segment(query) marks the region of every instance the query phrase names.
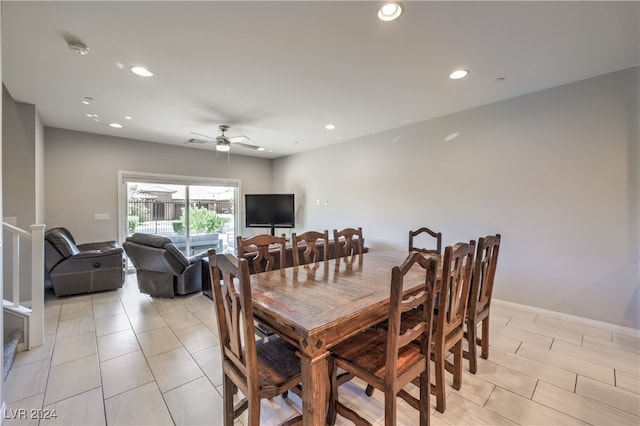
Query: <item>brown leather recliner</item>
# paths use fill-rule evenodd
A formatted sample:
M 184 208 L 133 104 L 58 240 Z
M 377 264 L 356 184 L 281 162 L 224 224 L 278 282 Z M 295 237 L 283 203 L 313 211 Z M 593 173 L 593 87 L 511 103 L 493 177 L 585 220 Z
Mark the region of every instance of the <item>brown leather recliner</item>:
M 77 294 L 116 289 L 122 287 L 124 282 L 124 260 L 123 249 L 115 241 L 111 241 L 77 244 L 69 231 L 63 227 L 56 227 L 45 231 L 45 272 L 51 283 L 54 293 L 58 296 Z
M 203 270 L 202 259 L 208 254 L 204 252 L 187 258 L 175 245 L 169 238 L 159 235 L 139 233 L 135 233 L 123 242 L 123 247 L 136 270 L 139 290 L 143 293 L 156 297 L 173 297 L 177 294 L 182 295 L 202 291 Z

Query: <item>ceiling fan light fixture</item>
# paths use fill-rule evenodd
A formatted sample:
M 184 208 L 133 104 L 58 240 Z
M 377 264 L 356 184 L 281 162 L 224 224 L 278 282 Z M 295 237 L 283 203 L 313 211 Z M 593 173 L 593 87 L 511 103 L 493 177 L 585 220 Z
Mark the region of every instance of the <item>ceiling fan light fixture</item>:
M 396 19 L 401 15 L 403 11 L 402 7 L 399 3 L 393 2 L 388 2 L 379 8 L 378 13 L 378 18 L 383 21 L 387 22 L 392 21 Z
M 230 146 L 229 144 L 221 143 L 220 142 L 216 144 L 216 151 L 221 152 L 226 152 L 230 151 Z

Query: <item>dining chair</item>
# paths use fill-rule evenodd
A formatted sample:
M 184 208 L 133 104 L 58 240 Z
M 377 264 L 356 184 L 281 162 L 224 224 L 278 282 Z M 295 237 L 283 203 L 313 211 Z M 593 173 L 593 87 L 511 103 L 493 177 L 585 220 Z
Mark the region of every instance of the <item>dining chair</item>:
M 247 253 L 256 253 L 251 259 L 250 273 L 258 273 L 286 267 L 286 239 L 283 234 L 279 237 L 266 234 L 260 234 L 244 239 L 239 235 L 237 239 L 238 258 L 246 258 Z M 255 331 L 262 338 L 273 334 L 273 330 L 262 322 L 254 319 Z
M 435 385 L 431 387 L 431 393 L 436 394 L 436 410 L 443 413 L 446 409 L 445 370 L 453 374 L 453 389 L 460 390 L 462 383 L 462 369 L 464 330 L 475 247 L 475 240 L 469 243 L 459 243 L 445 248 L 442 260 L 442 273 L 437 285 L 439 289 L 436 295 L 433 337 L 432 341 L 433 349 L 432 358 L 435 365 Z M 420 320 L 422 314 L 417 310 L 411 310 L 404 315 L 402 325 L 403 329 L 410 328 Z M 449 351 L 453 353 L 453 361 L 448 361 L 446 357 Z
M 256 340 L 253 331 L 253 305 L 251 293 L 248 261 L 243 258 L 237 258 L 229 254 L 215 254 L 214 250 L 208 251 L 211 282 L 214 298 L 221 351 L 223 374 L 223 409 L 225 426 L 232 426 L 235 419 L 248 410 L 247 425 L 260 425 L 260 400 L 286 394 L 290 390 L 300 393 L 297 387 L 301 381 L 300 358 L 295 355 L 296 349 L 275 334 L 266 339 Z M 239 388 L 244 398 L 234 405 L 234 395 Z M 290 425 L 300 421 L 303 417 L 297 416 L 284 423 Z
M 237 243 L 238 257 L 244 257 L 248 253 L 256 252 L 251 261 L 254 273 L 269 271 L 276 269 L 280 269 L 286 266 L 286 239 L 284 235 L 278 237 L 267 234 L 260 234 L 244 239 L 240 236 L 237 237 Z M 277 250 L 278 253 L 277 260 L 273 250 Z
M 390 299 L 387 329 L 370 328 L 340 343 L 331 349 L 329 365 L 331 387 L 327 422 L 334 425 L 337 413 L 357 424 L 370 424 L 356 412 L 340 403 L 338 387 L 341 383 L 338 378 L 337 369 L 340 368 L 352 376 L 356 376 L 385 394 L 385 425 L 396 425 L 397 396 L 399 396 L 420 412 L 420 425 L 428 425 L 430 421 L 430 370 L 429 366 L 431 337 L 437 262 L 435 257 L 414 252 L 409 254 L 402 265 L 393 267 L 391 273 Z M 405 294 L 404 279 L 408 272 L 419 267 L 420 275 L 424 274 L 424 284 L 419 290 Z M 412 328 L 402 331 L 401 324 L 402 313 L 415 309 L 422 306 L 420 319 Z M 417 378 L 420 385 L 420 396 L 419 401 L 402 388 Z
M 422 227 L 414 231 L 410 230 L 409 233 L 409 252 L 418 251 L 424 253 L 429 253 L 442 254 L 442 233 L 433 231 L 430 228 Z M 422 234 L 427 234 L 432 237 L 436 239 L 436 249 L 430 249 L 418 247 L 414 244 L 414 239 Z
M 356 228 L 346 228 L 339 231 L 335 228 L 333 232 L 335 249 L 336 251 L 336 257 L 343 257 L 363 253 L 364 243 L 362 229 L 363 228 L 360 227 Z M 345 241 L 343 245 L 341 241 Z
M 501 238 L 500 233 L 479 238 L 477 246 L 474 270 L 472 275 L 469 304 L 467 315 L 467 329 L 465 333 L 468 343 L 468 350 L 463 353 L 464 357 L 468 359 L 470 372 L 474 374 L 477 372 L 477 345 L 481 345 L 481 358 L 488 359 L 489 353 L 489 324 L 491 300 Z M 481 337 L 477 337 L 478 327 L 482 323 Z
M 460 390 L 462 383 L 463 340 L 466 314 L 475 247 L 475 240 L 468 243 L 458 243 L 453 246 L 446 247 L 443 258 L 437 313 L 434 318 L 435 328 L 433 337 L 434 343 L 435 382 L 436 410 L 442 413 L 446 410 L 445 369 L 453 374 L 453 389 Z M 450 350 L 453 354 L 453 361 L 449 361 L 445 358 Z
M 302 251 L 303 264 L 317 263 L 318 262 L 329 259 L 329 235 L 328 230 L 324 230 L 324 232 L 308 231 L 299 235 L 294 232 L 291 234 L 292 250 L 293 265 L 298 267 L 301 263 L 300 258 L 299 245 L 302 241 L 305 243 L 303 253 Z M 323 243 L 319 248 L 319 242 Z

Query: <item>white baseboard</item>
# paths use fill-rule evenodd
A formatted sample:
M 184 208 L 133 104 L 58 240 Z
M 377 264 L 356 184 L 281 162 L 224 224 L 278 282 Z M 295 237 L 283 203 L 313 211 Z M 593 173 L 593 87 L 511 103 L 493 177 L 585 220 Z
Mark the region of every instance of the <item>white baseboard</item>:
M 598 328 L 636 338 L 640 338 L 640 330 L 633 328 L 591 319 L 568 314 L 511 302 L 494 298 L 492 301 L 494 304 L 514 309 L 543 315 L 555 318 L 569 321 L 596 328 Z

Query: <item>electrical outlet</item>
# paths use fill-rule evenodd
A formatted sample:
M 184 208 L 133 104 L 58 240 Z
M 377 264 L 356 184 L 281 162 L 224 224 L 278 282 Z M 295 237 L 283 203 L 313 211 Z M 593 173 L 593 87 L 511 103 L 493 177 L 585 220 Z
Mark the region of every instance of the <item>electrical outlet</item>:
M 110 215 L 107 213 L 95 213 L 94 216 L 94 221 L 109 221 L 110 219 Z

